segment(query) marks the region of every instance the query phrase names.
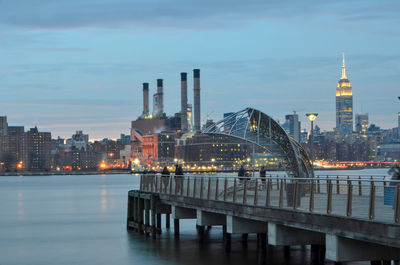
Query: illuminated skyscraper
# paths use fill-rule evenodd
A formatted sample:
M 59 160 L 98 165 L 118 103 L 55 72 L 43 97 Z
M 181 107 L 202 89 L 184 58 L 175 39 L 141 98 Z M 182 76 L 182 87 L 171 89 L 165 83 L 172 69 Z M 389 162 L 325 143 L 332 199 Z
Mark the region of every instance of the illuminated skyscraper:
M 336 91 L 336 128 L 340 131 L 348 134 L 352 132 L 353 128 L 353 105 L 352 88 L 350 82 L 347 77 L 345 61 L 344 53 L 343 55 L 343 62 L 342 66 L 341 77 L 338 83 Z

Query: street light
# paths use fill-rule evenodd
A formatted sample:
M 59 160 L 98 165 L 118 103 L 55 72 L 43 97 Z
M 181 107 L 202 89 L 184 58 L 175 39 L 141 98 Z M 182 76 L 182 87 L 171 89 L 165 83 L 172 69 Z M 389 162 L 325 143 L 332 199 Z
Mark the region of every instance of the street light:
M 310 114 L 306 114 L 307 118 L 311 121 L 311 130 L 310 139 L 311 143 L 310 148 L 310 153 L 312 165 L 313 165 L 314 161 L 313 144 L 313 123 L 316 118 L 317 118 L 318 114 L 319 113 L 308 113 Z

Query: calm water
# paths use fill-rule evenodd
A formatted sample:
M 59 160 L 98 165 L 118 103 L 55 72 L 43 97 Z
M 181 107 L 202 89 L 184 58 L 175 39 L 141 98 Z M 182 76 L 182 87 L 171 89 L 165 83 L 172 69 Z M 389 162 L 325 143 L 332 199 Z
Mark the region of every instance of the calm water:
M 88 175 L 79 176 L 0 177 L 0 265 L 71 264 L 157 264 L 161 265 L 172 264 L 257 264 L 257 255 L 255 237 L 249 237 L 248 248 L 243 248 L 240 237 L 233 237 L 232 253 L 228 255 L 223 254 L 221 228 L 216 227 L 210 230 L 205 244 L 199 245 L 196 233 L 194 220 L 181 221 L 181 239 L 175 242 L 172 231 L 165 230 L 163 221 L 163 233 L 161 239 L 153 240 L 126 230 L 126 211 L 127 191 L 139 187 L 139 177 L 131 175 Z M 292 249 L 290 259 L 285 259 L 281 248 L 275 248 L 268 264 L 309 264 L 309 252 L 300 247 Z M 317 172 L 317 174 L 386 174 L 387 169 L 376 170 L 325 172 Z

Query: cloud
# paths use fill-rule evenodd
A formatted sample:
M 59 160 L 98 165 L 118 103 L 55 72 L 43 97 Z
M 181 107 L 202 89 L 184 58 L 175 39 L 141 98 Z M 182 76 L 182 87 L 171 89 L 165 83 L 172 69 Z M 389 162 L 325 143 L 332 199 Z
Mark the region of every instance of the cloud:
M 47 29 L 64 29 L 82 27 L 99 27 L 114 28 L 121 25 L 160 27 L 193 28 L 207 27 L 212 28 L 237 26 L 237 22 L 265 19 L 285 19 L 298 16 L 311 17 L 333 14 L 347 20 L 366 20 L 370 18 L 377 20 L 397 19 L 399 4 L 394 1 L 387 1 L 386 5 L 378 4 L 373 1 L 334 1 L 336 2 L 315 0 L 301 1 L 253 0 L 249 1 L 235 0 L 221 0 L 217 1 L 211 0 L 194 1 L 182 0 L 143 0 L 139 1 L 125 0 L 97 0 L 78 0 L 62 1 L 40 0 L 15 0 L 0 2 L 0 23 L 26 28 Z

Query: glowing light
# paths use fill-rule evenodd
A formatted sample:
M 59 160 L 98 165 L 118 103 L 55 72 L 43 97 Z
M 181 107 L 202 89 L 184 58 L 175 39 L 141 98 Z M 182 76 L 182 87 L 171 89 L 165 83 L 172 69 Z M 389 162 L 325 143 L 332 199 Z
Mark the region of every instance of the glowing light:
M 23 167 L 23 161 L 20 161 L 17 165 L 17 167 L 18 169 L 22 169 Z
M 310 121 L 313 121 L 317 118 L 318 114 L 319 113 L 308 113 L 310 114 L 306 114 L 306 115 Z
M 106 170 L 107 166 L 103 161 L 102 164 L 101 162 L 99 166 L 100 168 L 100 169 L 104 170 L 105 168 Z

